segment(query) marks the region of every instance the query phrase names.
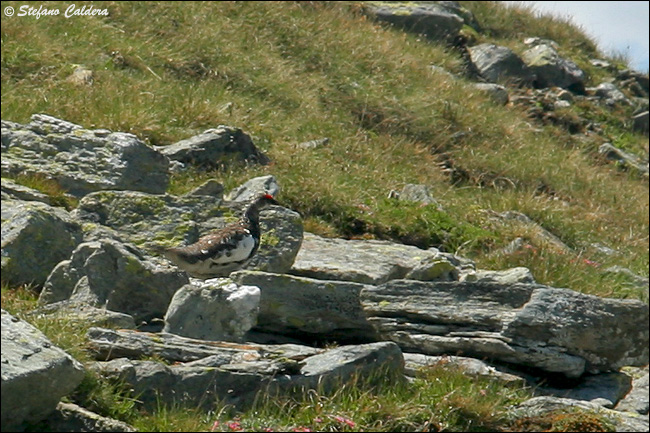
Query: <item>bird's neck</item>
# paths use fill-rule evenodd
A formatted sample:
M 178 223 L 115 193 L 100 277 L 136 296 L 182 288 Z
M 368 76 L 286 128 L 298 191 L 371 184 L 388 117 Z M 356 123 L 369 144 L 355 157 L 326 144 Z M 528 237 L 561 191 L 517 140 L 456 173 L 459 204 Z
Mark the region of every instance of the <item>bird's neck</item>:
M 256 238 L 260 238 L 259 215 L 259 210 L 256 206 L 252 205 L 246 211 L 244 215 L 241 220 L 244 225 L 248 226 L 250 231 L 252 236 Z

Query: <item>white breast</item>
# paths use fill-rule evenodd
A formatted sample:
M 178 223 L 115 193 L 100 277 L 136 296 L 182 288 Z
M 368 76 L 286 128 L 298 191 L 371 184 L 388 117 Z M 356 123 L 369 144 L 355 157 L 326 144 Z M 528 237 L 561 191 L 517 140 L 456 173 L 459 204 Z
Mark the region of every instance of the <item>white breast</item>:
M 211 259 L 213 263 L 222 264 L 233 262 L 237 262 L 242 261 L 247 259 L 251 253 L 255 245 L 255 241 L 253 237 L 249 235 L 242 238 L 235 249 L 230 250 L 229 254 L 225 253 L 216 258 Z

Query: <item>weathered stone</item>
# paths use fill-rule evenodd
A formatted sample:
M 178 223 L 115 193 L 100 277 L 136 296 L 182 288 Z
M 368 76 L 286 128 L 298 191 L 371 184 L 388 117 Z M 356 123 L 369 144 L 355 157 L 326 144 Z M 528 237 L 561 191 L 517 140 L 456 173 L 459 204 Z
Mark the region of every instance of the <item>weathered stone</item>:
M 269 194 L 275 198 L 280 192 L 280 188 L 274 176 L 268 175 L 251 179 L 239 186 L 235 188 L 227 194 L 225 198 L 227 201 L 240 202 L 249 202 L 263 194 Z
M 204 196 L 196 195 L 177 196 L 169 195 L 155 195 L 136 192 L 104 191 L 87 195 L 81 200 L 78 207 L 72 214 L 87 225 L 101 225 L 117 231 L 122 238 L 157 254 L 160 248 L 192 244 L 202 236 L 207 234 L 237 220 L 237 216 L 242 214 L 248 202 L 224 202 L 216 197 L 208 199 Z M 248 265 L 248 269 L 262 269 L 277 272 L 285 272 L 289 270 L 300 247 L 302 240 L 302 220 L 298 213 L 278 206 L 262 210 L 260 214 L 260 223 L 262 234 L 260 247 L 257 254 Z
M 82 323 L 87 326 L 100 326 L 124 329 L 134 329 L 136 326 L 134 319 L 131 315 L 108 310 L 104 308 L 99 308 L 86 304 L 78 303 L 68 300 L 61 301 L 44 305 L 30 313 L 36 316 L 45 314 L 50 315 L 64 319 L 68 321 L 77 321 Z
M 214 179 L 210 179 L 198 187 L 188 193 L 188 195 L 202 195 L 215 197 L 222 200 L 224 188 L 221 183 Z
M 617 432 L 641 432 L 648 431 L 648 418 L 641 417 L 637 414 L 633 415 L 626 412 L 615 411 L 605 408 L 596 402 L 589 402 L 564 398 L 543 396 L 529 399 L 515 407 L 512 412 L 512 415 L 518 418 L 523 417 L 535 417 L 544 416 L 551 412 L 558 412 L 563 413 L 569 410 L 580 410 L 600 416 L 604 417 L 612 424 Z
M 491 44 L 481 44 L 468 48 L 471 60 L 483 78 L 492 83 L 504 84 L 507 85 L 511 84 L 523 86 L 527 86 L 531 84 L 533 80 L 533 76 L 522 60 L 512 51 L 508 48 Z
M 287 335 L 296 338 L 309 341 L 373 341 L 373 331 L 366 321 L 359 300 L 359 293 L 364 286 L 357 283 L 342 281 L 326 281 L 288 275 L 273 274 L 255 271 L 239 271 L 231 275 L 232 279 L 239 284 L 255 286 L 261 289 L 260 309 L 254 330 L 266 333 Z
M 594 94 L 600 98 L 604 100 L 607 105 L 614 105 L 618 103 L 627 104 L 632 104 L 623 93 L 612 83 L 600 83 L 594 90 Z
M 205 340 L 220 341 L 240 341 L 244 335 L 248 331 L 255 325 L 260 301 L 260 289 L 253 286 L 238 286 L 229 279 L 221 278 L 202 280 L 193 279 L 175 293 L 169 305 L 165 318 L 165 326 L 163 331 L 187 337 Z
M 632 383 L 632 390 L 620 401 L 616 407 L 617 410 L 635 412 L 641 414 L 648 415 L 650 406 L 649 393 L 649 380 L 648 367 L 646 366 L 640 377 L 635 378 Z
M 2 244 L 2 279 L 13 284 L 35 284 L 40 286 L 46 281 L 47 277 L 54 267 L 62 260 L 69 258 L 71 252 L 81 240 L 81 231 L 80 227 L 65 210 L 53 207 L 40 202 L 31 202 L 15 200 L 2 200 L 2 228 L 1 232 Z
M 500 271 L 481 270 L 477 270 L 474 272 L 469 272 L 462 275 L 459 280 L 461 281 L 476 282 L 491 282 L 503 284 L 513 284 L 518 283 L 531 284 L 535 283 L 534 277 L 529 269 L 524 267 L 518 267 Z
M 495 378 L 505 383 L 519 386 L 523 386 L 526 382 L 524 378 L 501 370 L 483 361 L 477 359 L 459 356 L 433 356 L 416 353 L 404 353 L 405 367 L 405 373 L 409 376 L 416 377 L 421 370 L 434 366 L 444 368 L 456 368 L 460 369 L 466 374 L 475 376 Z
M 395 280 L 376 287 L 366 286 L 359 296 L 369 321 L 383 338 L 397 342 L 404 350 L 433 355 L 448 354 L 460 354 L 531 367 L 576 378 L 586 372 L 595 373 L 617 369 L 624 365 L 643 365 L 648 362 L 648 306 L 640 301 L 605 299 L 582 294 L 565 289 L 557 289 L 539 285 L 470 283 L 420 282 L 408 280 Z
M 63 261 L 54 269 L 46 282 L 39 298 L 39 303 L 48 304 L 68 299 L 73 303 L 85 304 L 131 315 L 136 322 L 163 317 L 174 293 L 189 281 L 183 272 L 159 268 L 148 262 L 140 252 L 134 248 L 109 239 L 99 241 L 83 243 L 74 250 L 70 259 Z
M 61 402 L 57 405 L 56 409 L 44 422 L 49 431 L 57 432 L 136 432 L 137 430 L 132 426 L 126 423 L 111 418 L 105 417 L 72 403 L 65 403 Z
M 301 216 L 295 211 L 282 207 L 274 206 L 263 210 L 260 214 L 260 226 L 262 234 L 259 250 L 247 265 L 246 269 L 278 273 L 286 273 L 292 268 L 303 241 L 303 224 Z
M 457 279 L 458 272 L 471 265 L 468 260 L 463 260 L 450 254 L 442 253 L 435 248 L 424 250 L 411 246 L 385 241 L 372 240 L 366 241 L 323 238 L 306 232 L 303 241 L 290 272 L 295 275 L 319 279 L 352 281 L 367 284 L 379 284 L 389 280 L 403 278 L 448 280 L 452 278 Z
M 586 78 L 585 74 L 575 63 L 570 60 L 560 57 L 555 48 L 549 44 L 539 44 L 528 50 L 523 53 L 522 58 L 532 73 L 536 75 L 535 82 L 535 88 L 558 87 L 562 87 L 577 93 L 584 93 L 584 82 Z
M 365 2 L 364 5 L 368 14 L 381 21 L 387 22 L 399 27 L 419 34 L 423 34 L 433 39 L 442 39 L 451 40 L 457 36 L 464 22 L 463 18 L 458 15 L 454 11 L 447 8 L 443 5 L 432 2 Z
M 403 373 L 403 358 L 400 350 L 394 343 L 386 342 L 353 346 L 344 346 L 326 350 L 294 345 L 259 345 L 251 344 L 239 345 L 230 343 L 195 340 L 164 334 L 156 335 L 141 333 L 95 329 L 90 330 L 91 347 L 100 349 L 99 355 L 123 356 L 127 353 L 136 358 L 144 353 L 155 353 L 169 361 L 199 357 L 196 361 L 166 365 L 158 362 L 131 360 L 123 358 L 96 364 L 95 368 L 104 375 L 128 383 L 140 402 L 148 409 L 178 404 L 213 409 L 215 404 L 228 404 L 240 410 L 250 407 L 259 392 L 264 392 L 264 398 L 272 398 L 279 393 L 303 392 L 307 389 L 319 389 L 323 392 L 329 392 L 352 378 L 364 380 L 399 378 Z M 132 349 L 124 350 L 125 346 Z
M 442 207 L 435 198 L 432 197 L 430 190 L 426 185 L 418 184 L 406 184 L 403 188 L 399 195 L 399 199 L 402 200 L 421 203 L 425 205 L 434 205 L 437 209 L 442 210 Z
M 87 130 L 78 125 L 45 115 L 33 115 L 31 124 L 23 125 L 3 121 L 2 134 L 3 151 L 2 156 L 2 172 L 13 174 L 41 174 L 58 182 L 64 190 L 79 197 L 94 191 L 103 190 L 134 190 L 160 194 L 166 190 L 169 180 L 169 162 L 167 158 L 147 145 L 132 134 L 102 130 Z
M 1 184 L 2 200 L 13 200 L 36 201 L 50 205 L 50 200 L 48 196 L 36 190 L 19 184 L 10 179 L 1 178 Z
M 2 342 L 1 347 L 2 378 L 1 417 L 2 431 L 20 431 L 24 423 L 37 423 L 50 414 L 55 408 L 60 399 L 74 390 L 84 377 L 84 369 L 82 365 L 62 350 L 58 348 L 38 330 L 28 323 L 14 317 L 3 309 L 1 313 Z
M 490 83 L 476 83 L 474 86 L 479 90 L 488 94 L 488 95 L 496 104 L 501 105 L 506 105 L 509 101 L 509 95 L 507 89 L 503 86 L 498 84 Z
M 635 170 L 642 175 L 648 176 L 649 172 L 648 163 L 641 163 L 637 157 L 616 147 L 609 143 L 604 143 L 599 147 L 598 152 L 606 158 L 619 164 L 623 168 Z
M 190 165 L 204 169 L 217 169 L 234 159 L 241 162 L 245 161 L 262 164 L 268 164 L 269 160 L 254 144 L 250 136 L 245 133 L 240 129 L 229 126 L 221 125 L 216 128 L 207 130 L 203 133 L 167 146 L 160 146 L 156 149 L 172 160 L 178 161 L 186 166 Z

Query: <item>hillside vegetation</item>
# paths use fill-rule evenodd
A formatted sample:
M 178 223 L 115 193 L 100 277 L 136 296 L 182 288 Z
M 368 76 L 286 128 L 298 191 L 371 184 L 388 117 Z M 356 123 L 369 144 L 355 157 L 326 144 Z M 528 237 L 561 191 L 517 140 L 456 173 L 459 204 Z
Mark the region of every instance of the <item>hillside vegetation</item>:
M 530 268 L 537 282 L 603 296 L 648 300 L 643 292 L 618 275 L 603 270 L 617 264 L 643 276 L 648 276 L 648 180 L 605 161 L 596 151 L 604 141 L 639 155 L 647 155 L 647 137 L 625 126 L 633 107 L 608 108 L 585 103 L 566 108 L 559 114 L 569 120 L 578 116 L 600 123 L 602 134 L 572 134 L 560 125 L 536 123 L 517 105 L 499 106 L 465 80 L 431 72 L 435 64 L 462 78 L 464 66 L 457 48 L 378 23 L 365 16 L 360 2 L 187 2 L 103 2 L 96 7 L 109 9 L 109 17 L 2 18 L 2 119 L 26 124 L 33 113 L 44 113 L 88 127 L 131 132 L 152 145 L 167 145 L 222 124 L 243 128 L 273 163 L 265 166 L 225 164 L 222 170 L 208 172 L 196 170 L 174 175 L 168 193 L 181 194 L 213 177 L 230 189 L 253 177 L 272 173 L 282 188 L 278 200 L 303 215 L 306 230 L 323 236 L 389 239 L 425 248 L 434 246 L 473 259 L 481 269 Z M 496 389 L 451 375 L 421 382 L 415 390 L 384 390 L 380 396 L 361 390 L 340 393 L 324 402 L 311 394 L 304 402 L 278 403 L 252 421 L 245 418 L 232 421 L 249 428 L 305 426 L 336 430 L 494 429 L 502 422 L 503 408 L 519 398 L 520 390 Z M 588 75 L 587 86 L 599 85 L 607 74 L 591 65 L 590 58 L 607 58 L 581 30 L 561 18 L 536 16 L 532 10 L 507 8 L 495 2 L 460 2 L 474 13 L 483 30 L 470 36 L 478 42 L 491 42 L 520 51 L 527 36 L 554 39 L 561 54 L 577 63 Z M 87 384 L 92 389 L 102 388 L 105 395 L 87 394 L 95 410 L 129 421 L 144 431 L 236 430 L 237 424 L 213 424 L 220 414 L 163 411 L 155 416 L 130 414 L 128 400 L 117 398 L 102 385 Z M 441 208 L 390 199 L 388 193 L 411 183 L 428 185 Z M 557 250 L 528 225 L 507 224 L 493 215 L 507 211 L 521 212 L 566 244 L 570 250 Z M 3 308 L 21 311 L 34 307 L 34 300 L 23 290 L 8 295 L 3 287 Z M 94 72 L 92 85 L 78 85 L 67 79 L 80 64 Z M 328 137 L 328 145 L 308 150 L 297 147 L 302 142 Z M 526 247 L 511 254 L 502 250 L 518 236 Z M 66 349 L 80 344 L 47 334 Z M 430 412 L 417 409 L 433 399 L 442 402 Z M 381 413 L 395 414 L 394 422 L 380 426 Z M 580 428 L 580 420 L 554 428 L 569 431 Z M 64 10 L 69 3 L 49 2 L 48 7 Z M 2 6 L 21 7 L 19 2 L 2 2 Z M 449 176 L 450 165 L 463 176 Z M 607 59 L 623 69 L 622 59 Z M 607 255 L 599 245 L 617 251 Z

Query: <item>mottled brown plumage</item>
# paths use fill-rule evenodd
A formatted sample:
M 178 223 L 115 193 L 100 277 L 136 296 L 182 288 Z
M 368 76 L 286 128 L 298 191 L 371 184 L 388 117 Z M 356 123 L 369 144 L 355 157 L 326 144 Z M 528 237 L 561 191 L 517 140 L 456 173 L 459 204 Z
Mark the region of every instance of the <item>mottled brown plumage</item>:
M 250 204 L 239 221 L 202 237 L 195 243 L 188 246 L 171 248 L 164 250 L 163 255 L 181 269 L 187 272 L 190 276 L 203 279 L 228 276 L 231 272 L 243 268 L 257 252 L 260 242 L 259 211 L 269 205 L 278 205 L 274 198 L 268 194 L 259 197 Z

